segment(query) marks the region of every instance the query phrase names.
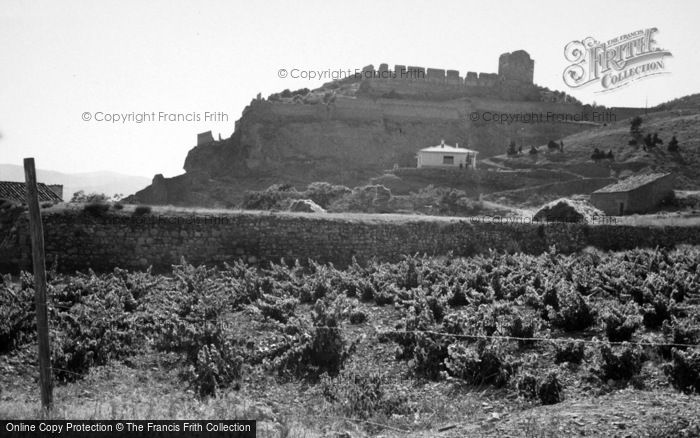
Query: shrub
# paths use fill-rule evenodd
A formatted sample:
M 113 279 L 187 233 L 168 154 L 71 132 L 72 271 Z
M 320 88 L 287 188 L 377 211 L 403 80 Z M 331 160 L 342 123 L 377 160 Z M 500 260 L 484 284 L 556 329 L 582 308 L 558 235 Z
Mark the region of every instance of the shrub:
M 559 302 L 559 297 L 556 288 L 550 284 L 545 284 L 545 290 L 542 296 L 542 300 L 541 304 L 542 308 L 542 318 L 546 320 L 550 320 L 550 314 L 551 310 L 558 311 L 560 307 Z
M 550 371 L 545 378 L 538 382 L 537 392 L 540 400 L 544 405 L 549 405 L 558 403 L 563 399 L 562 390 L 562 386 L 556 373 Z
M 560 364 L 558 363 L 568 362 L 578 364 L 583 360 L 584 354 L 584 343 L 580 341 L 570 341 L 565 344 L 557 344 L 555 348 L 555 363 Z
M 105 203 L 109 200 L 108 196 L 102 193 L 96 193 L 94 192 L 89 194 L 85 194 L 83 190 L 74 193 L 69 203 Z
M 360 299 L 365 302 L 370 301 L 374 299 L 377 292 L 373 284 L 369 280 L 365 279 L 359 279 L 358 282 L 358 294 Z
M 650 301 L 643 304 L 641 310 L 643 323 L 646 328 L 653 329 L 660 327 L 670 316 L 669 301 L 664 297 L 660 295 L 656 295 L 655 297 L 649 299 Z
M 511 141 L 507 149 L 507 155 L 511 156 L 513 155 L 517 155 L 518 153 L 517 145 L 516 145 L 515 141 Z
M 280 204 L 283 200 L 290 199 L 298 199 L 302 196 L 291 184 L 275 184 L 262 191 L 246 191 L 243 198 L 242 205 L 242 209 L 265 210 L 269 210 L 275 208 L 280 208 Z
M 444 371 L 444 362 L 448 355 L 448 347 L 447 342 L 444 336 L 425 333 L 416 334 L 415 345 L 413 349 L 413 355 L 412 364 L 414 372 L 418 375 L 433 380 L 439 379 L 441 372 Z
M 458 311 L 447 314 L 443 319 L 442 324 L 442 328 L 444 332 L 451 334 L 463 334 L 469 332 L 470 322 L 470 312 L 466 311 Z
M 224 287 L 221 276 L 216 270 L 188 265 L 183 260 L 182 264 L 173 266 L 174 285 L 165 292 L 151 295 L 145 303 L 147 309 L 154 309 L 144 316 L 146 329 L 153 333 L 155 347 L 160 350 L 181 353 L 184 357 L 184 370 L 180 373 L 192 386 L 200 396 L 215 396 L 218 390 L 226 387 L 241 377 L 244 359 L 241 346 L 243 342 L 232 337 L 223 318 L 229 311 L 238 306 L 241 296 L 248 296 L 247 283 L 249 272 L 239 265 L 227 266 L 223 273 L 227 281 L 234 286 L 234 293 Z M 233 274 L 240 276 L 240 281 L 234 281 Z
M 318 275 L 313 277 L 308 281 L 301 285 L 301 286 L 298 290 L 298 298 L 301 303 L 305 304 L 314 303 L 330 295 L 333 289 L 329 281 L 325 279 L 323 275 Z
M 423 298 L 420 305 L 427 307 L 432 312 L 434 320 L 438 323 L 442 321 L 447 310 L 447 301 L 445 298 L 441 298 L 431 295 Z
M 668 375 L 673 385 L 680 390 L 687 392 L 693 392 L 700 393 L 700 351 L 696 350 L 691 352 L 685 352 L 679 349 L 673 348 L 671 354 L 673 360 L 671 364 L 667 364 L 664 368 L 665 373 Z
M 550 309 L 549 313 L 549 317 L 553 325 L 562 329 L 568 332 L 582 330 L 586 329 L 594 323 L 594 316 L 587 302 L 580 293 L 569 287 L 558 293 L 559 309 Z
M 469 304 L 469 296 L 466 285 L 457 284 L 452 287 L 450 293 L 447 303 L 450 307 L 456 307 L 463 306 Z
M 133 214 L 135 216 L 142 216 L 148 214 L 150 214 L 152 210 L 152 207 L 147 205 L 139 205 L 135 207 Z
M 630 125 L 630 133 L 633 135 L 637 135 L 640 133 L 641 127 L 643 121 L 641 117 L 640 116 L 636 116 L 631 120 Z
M 481 343 L 475 346 L 468 346 L 462 343 L 456 343 L 448 346 L 448 356 L 445 361 L 445 365 L 450 375 L 461 379 L 473 385 L 491 384 L 497 387 L 503 387 L 514 372 L 515 366 L 509 362 L 499 344 L 495 343 L 491 344 Z
M 673 344 L 697 345 L 700 340 L 700 329 L 695 321 L 680 320 L 673 316 L 671 320 L 664 321 L 662 328 L 666 341 Z M 671 351 L 671 346 L 663 346 L 659 347 L 662 356 L 667 358 L 670 357 Z M 683 350 L 688 347 L 675 347 Z
M 641 322 L 641 318 L 633 305 L 625 307 L 617 306 L 608 306 L 604 312 L 602 318 L 608 340 L 612 342 L 616 342 L 629 341 L 635 331 L 639 326 Z
M 374 291 L 373 296 L 375 303 L 379 306 L 383 306 L 389 304 L 393 304 L 399 292 L 398 288 L 394 284 L 390 284 L 378 290 Z
M 612 158 L 614 157 L 610 156 L 610 158 L 605 152 L 600 150 L 597 148 L 595 148 L 591 155 L 591 159 L 594 161 L 598 161 L 603 159 Z M 611 151 L 609 155 L 612 155 Z
M 93 216 L 98 217 L 102 216 L 110 209 L 110 205 L 104 202 L 91 202 L 84 205 L 83 211 Z
M 678 152 L 680 148 L 679 149 L 679 145 L 678 141 L 675 136 L 673 136 L 668 145 L 667 148 L 669 152 Z
M 516 386 L 519 394 L 527 399 L 539 399 L 544 405 L 555 404 L 561 401 L 563 397 L 562 392 L 562 386 L 555 372 L 551 372 L 542 378 L 538 378 L 528 373 L 518 376 Z
M 361 310 L 355 310 L 351 311 L 349 318 L 350 323 L 355 324 L 361 324 L 367 321 L 367 313 Z
M 599 349 L 601 362 L 599 369 L 599 373 L 604 379 L 623 380 L 628 380 L 641 371 L 643 357 L 641 348 L 637 347 L 632 347 L 630 344 L 624 343 L 621 346 L 616 348 L 616 352 L 607 344 L 602 344 Z
M 294 314 L 298 300 L 291 298 L 268 298 L 269 301 L 258 301 L 257 306 L 261 311 L 263 316 L 285 324 Z
M 425 331 L 432 330 L 435 322 L 432 312 L 428 309 L 423 307 L 418 309 L 411 307 L 411 314 L 405 318 L 405 323 L 397 325 L 397 330 L 386 332 L 380 334 L 380 340 L 387 339 L 396 342 L 400 347 L 396 355 L 396 359 L 412 359 L 414 356 L 414 350 L 421 331 Z M 404 331 L 399 330 L 403 327 L 405 327 Z
M 513 315 L 505 320 L 502 324 L 506 335 L 509 336 L 519 338 L 533 338 L 539 323 L 532 315 L 520 316 L 522 315 Z M 521 345 L 533 344 L 534 340 L 520 340 L 517 342 Z
M 5 353 L 30 340 L 36 331 L 34 297 L 34 291 L 30 288 L 16 288 L 11 285 L 9 277 L 0 284 L 0 353 Z
M 73 381 L 80 377 L 92 366 L 106 364 L 109 360 L 124 358 L 142 349 L 144 338 L 141 331 L 141 315 L 127 310 L 134 305 L 128 304 L 134 299 L 119 279 L 112 275 L 98 276 L 92 274 L 75 276 L 63 289 L 53 294 L 55 307 L 50 308 L 52 348 L 52 365 L 55 369 L 56 378 L 63 381 Z
M 537 390 L 538 382 L 536 377 L 531 374 L 527 373 L 526 374 L 522 374 L 517 377 L 516 387 L 520 395 L 527 399 L 535 399 L 537 396 Z
M 340 318 L 337 307 L 327 308 L 326 304 L 320 299 L 315 305 L 312 314 L 313 327 L 302 327 L 290 342 L 290 346 L 282 355 L 275 359 L 273 366 L 281 374 L 290 374 L 294 376 L 314 379 L 325 373 L 333 377 L 339 373 L 350 353 L 338 324 Z
M 198 350 L 196 361 L 190 365 L 184 374 L 197 391 L 200 396 L 216 396 L 217 390 L 228 387 L 234 381 L 241 378 L 241 372 L 243 364 L 243 360 L 242 356 L 236 353 L 229 342 L 223 342 L 218 348 L 214 345 L 204 345 Z
M 332 202 L 351 192 L 351 191 L 348 187 L 340 185 L 335 185 L 325 182 L 315 182 L 308 185 L 306 190 L 303 192 L 303 197 L 310 199 L 326 210 Z

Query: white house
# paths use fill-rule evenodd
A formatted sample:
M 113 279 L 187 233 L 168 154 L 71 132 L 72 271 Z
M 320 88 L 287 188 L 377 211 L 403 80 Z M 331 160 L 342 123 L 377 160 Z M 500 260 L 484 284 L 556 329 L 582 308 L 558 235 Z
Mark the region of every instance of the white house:
M 428 147 L 419 150 L 417 156 L 417 168 L 432 167 L 459 167 L 476 169 L 476 158 L 478 151 L 458 147 L 458 143 L 454 146 L 446 145 L 443 139 L 440 145 Z

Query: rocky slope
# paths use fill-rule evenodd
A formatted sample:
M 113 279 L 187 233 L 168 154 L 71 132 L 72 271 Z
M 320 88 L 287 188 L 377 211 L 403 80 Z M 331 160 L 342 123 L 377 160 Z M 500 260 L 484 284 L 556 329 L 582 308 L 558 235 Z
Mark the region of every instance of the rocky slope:
M 502 154 L 511 140 L 527 149 L 532 145 L 541 144 L 596 127 L 591 122 L 498 122 L 493 120 L 501 115 L 564 114 L 581 116 L 592 109 L 578 103 L 546 102 L 529 95 L 520 98 L 529 100 L 507 100 L 502 94 L 481 92 L 473 96 L 456 95 L 451 100 L 440 94 L 441 100 L 436 100 L 423 93 L 423 99 L 391 92 L 381 96 L 363 83 L 330 83 L 319 89 L 289 98 L 281 98 L 277 95 L 253 100 L 236 123 L 234 132 L 229 138 L 192 148 L 185 161 L 185 174 L 167 180 L 157 175 L 150 186 L 134 195 L 130 200 L 143 203 L 232 207 L 239 203 L 245 190 L 265 188 L 274 183 L 288 183 L 300 186 L 316 181 L 326 181 L 351 187 L 362 184 L 394 167 L 415 167 L 415 154 L 420 148 L 445 142 L 478 150 L 481 158 Z M 621 110 L 621 117 L 630 114 L 630 110 Z
M 504 155 L 490 158 L 489 161 L 511 169 L 552 168 L 569 171 L 587 177 L 624 177 L 639 171 L 672 172 L 676 175 L 676 189 L 695 190 L 700 189 L 700 97 L 700 93 L 663 104 L 640 115 L 642 121 L 637 138 L 637 144 L 629 144 L 634 137 L 630 132 L 630 119 L 625 119 L 573 134 L 563 139 L 564 153 L 557 151 L 548 152 L 546 145 L 540 145 L 540 153 L 536 156 L 524 155 L 517 157 L 508 157 Z M 591 155 L 595 148 L 605 152 L 612 151 L 615 159 L 611 160 L 604 159 L 594 164 Z M 646 148 L 642 138 L 655 133 L 664 142 L 650 148 Z M 675 152 L 668 151 L 668 144 L 674 135 L 678 142 L 679 151 Z

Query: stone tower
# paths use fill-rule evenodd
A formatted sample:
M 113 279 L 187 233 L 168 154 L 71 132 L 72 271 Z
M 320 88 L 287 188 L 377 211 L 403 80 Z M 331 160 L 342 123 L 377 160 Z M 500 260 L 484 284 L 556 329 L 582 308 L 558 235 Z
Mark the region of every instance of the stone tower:
M 526 84 L 533 84 L 534 68 L 534 60 L 531 59 L 529 54 L 523 50 L 519 50 L 511 53 L 505 53 L 499 56 L 499 64 L 498 75 L 502 78 L 508 81 L 514 81 Z

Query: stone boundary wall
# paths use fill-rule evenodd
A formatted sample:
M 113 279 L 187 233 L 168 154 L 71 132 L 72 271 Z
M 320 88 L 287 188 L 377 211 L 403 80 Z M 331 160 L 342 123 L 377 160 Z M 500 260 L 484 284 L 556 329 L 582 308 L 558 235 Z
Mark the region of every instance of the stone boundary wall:
M 100 271 L 115 268 L 144 269 L 152 265 L 155 270 L 166 271 L 184 256 L 189 263 L 216 265 L 241 259 L 249 263 L 279 262 L 281 258 L 291 262 L 297 259 L 303 262 L 309 259 L 346 266 L 355 256 L 361 263 L 373 257 L 388 261 L 398 260 L 402 254 L 419 254 L 438 255 L 451 253 L 467 256 L 493 249 L 539 254 L 555 244 L 560 251 L 567 253 L 580 250 L 590 245 L 605 250 L 619 250 L 637 247 L 670 247 L 680 243 L 700 244 L 700 227 L 639 227 L 615 225 L 478 223 L 462 218 L 445 218 L 393 215 L 275 213 L 261 212 L 208 212 L 167 214 L 155 210 L 152 214 L 135 218 L 123 212 L 97 217 L 76 211 L 43 214 L 47 266 L 56 262 L 59 270 L 69 272 L 91 268 Z M 0 250 L 0 272 L 15 272 L 20 269 L 29 269 L 31 264 L 31 250 L 27 219 L 24 213 L 6 237 Z

